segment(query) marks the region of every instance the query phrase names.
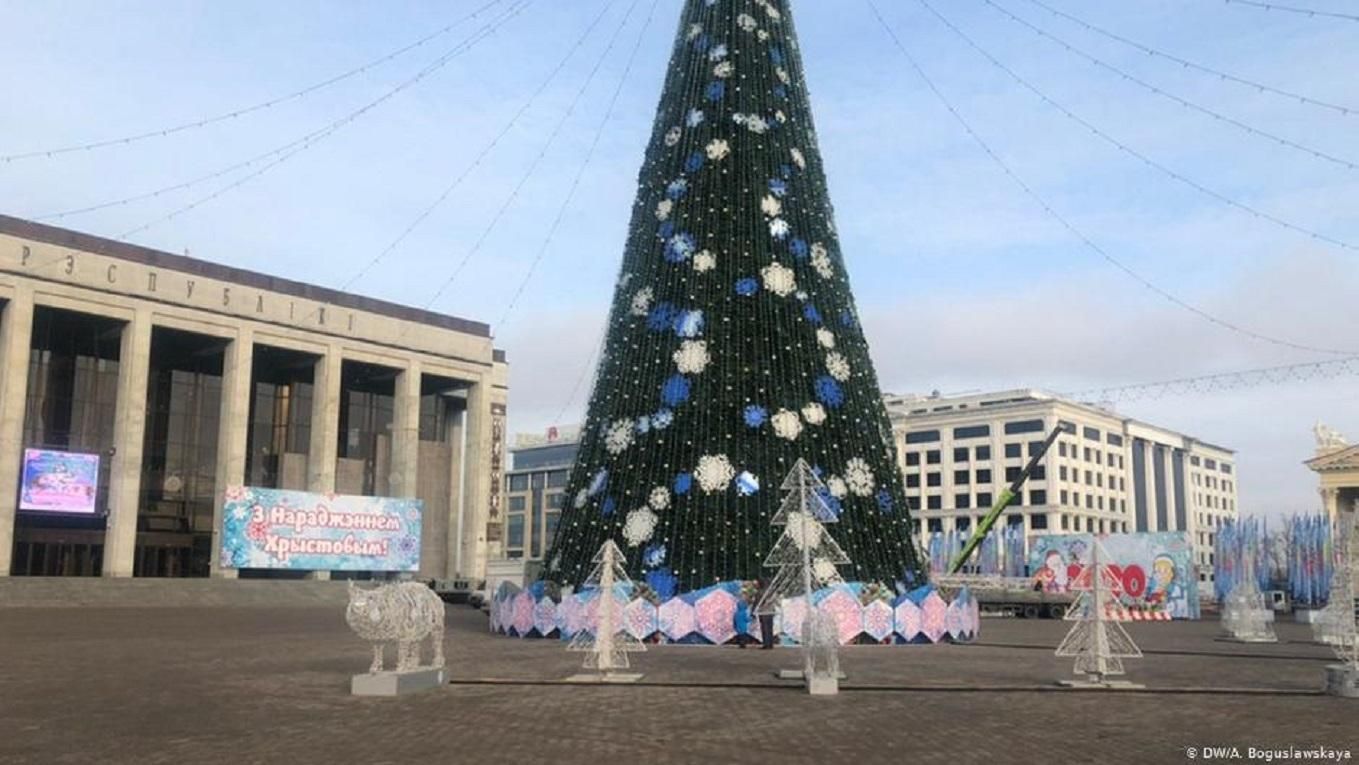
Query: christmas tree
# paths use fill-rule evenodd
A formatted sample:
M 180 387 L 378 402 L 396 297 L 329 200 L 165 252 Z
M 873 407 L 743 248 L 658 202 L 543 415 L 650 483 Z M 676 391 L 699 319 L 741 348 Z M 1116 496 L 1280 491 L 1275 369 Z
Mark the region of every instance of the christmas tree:
M 569 481 L 561 522 L 546 559 L 544 577 L 569 585 L 588 575 L 592 554 L 606 538 L 619 541 L 633 571 L 661 595 L 760 576 L 762 560 L 775 543 L 770 521 L 780 502 L 772 485 L 804 456 L 826 486 L 824 500 L 840 518 L 839 542 L 852 562 L 845 578 L 889 584 L 922 580 L 887 415 L 854 304 L 834 225 L 792 21 L 785 1 L 686 0 L 646 157 L 577 461 Z

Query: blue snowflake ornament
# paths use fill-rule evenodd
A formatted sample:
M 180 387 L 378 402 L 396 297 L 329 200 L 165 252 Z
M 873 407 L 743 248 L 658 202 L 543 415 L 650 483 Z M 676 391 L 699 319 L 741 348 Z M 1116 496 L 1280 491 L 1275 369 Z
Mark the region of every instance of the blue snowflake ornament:
M 673 489 L 675 494 L 680 496 L 687 495 L 692 486 L 693 479 L 691 474 L 687 472 L 681 472 L 676 475 L 673 484 Z
M 725 94 L 725 81 L 718 80 L 709 84 L 706 90 L 706 95 L 709 101 L 714 102 L 718 102 L 722 100 Z
M 671 237 L 666 245 L 665 252 L 666 260 L 673 263 L 681 263 L 689 258 L 696 248 L 696 240 L 690 232 L 681 232 Z
M 736 477 L 735 482 L 738 494 L 742 496 L 749 496 L 758 492 L 760 488 L 759 479 L 754 475 L 748 471 L 743 471 Z
M 705 115 L 701 109 L 694 108 L 689 111 L 686 117 L 686 125 L 691 128 L 696 127 L 704 121 Z
M 735 286 L 735 290 L 739 295 L 746 296 L 754 295 L 759 290 L 759 284 L 758 280 L 752 277 L 745 277 L 736 281 Z
M 705 156 L 702 151 L 695 151 L 690 155 L 686 161 L 685 167 L 687 171 L 696 173 L 704 166 Z
M 788 190 L 788 186 L 786 180 L 779 178 L 774 178 L 769 180 L 769 189 L 774 196 L 781 198 L 785 196 Z
M 668 409 L 661 409 L 651 416 L 651 423 L 653 428 L 657 430 L 663 430 L 670 426 L 673 422 L 674 416 L 672 411 Z
M 675 316 L 673 322 L 676 334 L 682 338 L 695 338 L 701 336 L 704 324 L 703 312 L 699 310 L 681 310 Z
M 672 327 L 679 312 L 673 305 L 667 302 L 663 302 L 652 308 L 648 315 L 648 328 L 654 331 L 664 331 Z
M 613 515 L 616 509 L 616 503 L 613 497 L 606 497 L 602 503 L 601 514 L 604 517 L 609 517 Z
M 600 469 L 592 478 L 587 491 L 588 495 L 593 497 L 601 492 L 606 488 L 608 480 L 608 473 L 607 469 Z
M 809 303 L 804 305 L 803 312 L 804 318 L 816 325 L 821 325 L 823 321 L 821 316 L 815 306 Z
M 679 178 L 667 184 L 666 195 L 670 200 L 678 200 L 686 195 L 689 187 L 688 180 L 684 178 Z
M 743 414 L 743 418 L 746 425 L 751 428 L 758 428 L 764 425 L 767 419 L 767 409 L 758 405 L 752 404 L 745 408 Z
M 667 550 L 666 546 L 662 544 L 654 544 L 647 547 L 643 554 L 643 563 L 646 568 L 654 568 L 658 567 L 664 563 L 666 558 Z
M 796 258 L 800 260 L 805 259 L 809 253 L 809 247 L 806 241 L 800 238 L 793 238 L 789 245 L 790 253 Z
M 844 404 L 844 394 L 838 382 L 832 377 L 828 375 L 821 375 L 815 382 L 815 394 L 818 401 L 833 409 L 837 409 Z
M 885 488 L 879 490 L 876 495 L 876 501 L 880 511 L 884 514 L 889 515 L 893 514 L 894 510 L 894 505 L 892 497 L 889 491 Z
M 772 46 L 769 50 L 769 55 L 772 62 L 777 66 L 782 66 L 784 62 L 784 56 L 780 46 Z
M 669 378 L 663 385 L 661 389 L 661 399 L 664 404 L 671 407 L 676 406 L 688 400 L 691 389 L 690 381 L 682 375 L 676 374 Z
M 673 221 L 666 220 L 659 225 L 657 231 L 658 240 L 667 241 L 673 236 L 675 225 Z

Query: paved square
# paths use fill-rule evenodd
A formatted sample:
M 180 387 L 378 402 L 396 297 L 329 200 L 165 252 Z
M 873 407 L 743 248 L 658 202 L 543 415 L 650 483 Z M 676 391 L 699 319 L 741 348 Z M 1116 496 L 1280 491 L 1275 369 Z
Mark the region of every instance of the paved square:
M 485 617 L 465 606 L 449 606 L 447 645 L 452 686 L 396 700 L 348 696 L 349 677 L 368 666 L 369 650 L 344 626 L 342 608 L 213 608 L 0 609 L 0 762 L 11 763 L 576 763 L 856 763 L 1085 762 L 1090 748 L 1106 763 L 1187 762 L 1186 746 L 1329 747 L 1359 751 L 1359 702 L 1316 695 L 1329 655 L 1302 625 L 1279 624 L 1280 644 L 1247 646 L 1216 641 L 1217 623 L 1134 624 L 1128 629 L 1149 656 L 1128 662 L 1130 677 L 1156 693 L 1087 693 L 1053 690 L 1053 681 L 1070 677 L 1070 662 L 1051 653 L 1069 623 L 986 619 L 979 645 L 846 648 L 842 656 L 845 690 L 835 698 L 812 698 L 773 674 L 799 662 L 796 652 L 658 645 L 634 656 L 643 684 L 628 687 L 565 685 L 581 661 L 558 641 L 525 641 L 489 635 Z

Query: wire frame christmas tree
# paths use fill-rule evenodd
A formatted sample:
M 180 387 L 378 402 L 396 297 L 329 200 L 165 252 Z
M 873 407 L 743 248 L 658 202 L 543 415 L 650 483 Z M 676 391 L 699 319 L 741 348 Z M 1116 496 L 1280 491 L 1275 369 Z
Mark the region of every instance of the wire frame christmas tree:
M 1123 658 L 1142 658 L 1142 653 L 1120 623 L 1108 619 L 1108 607 L 1121 588 L 1121 581 L 1103 561 L 1109 557 L 1097 537 L 1091 547 L 1091 561 L 1083 568 L 1068 588 L 1081 593 L 1065 618 L 1076 622 L 1055 651 L 1058 657 L 1075 657 L 1073 673 L 1087 675 L 1086 685 L 1107 686 L 1114 684 L 1107 679 L 1111 676 L 1125 674 Z
M 1337 521 L 1336 563 L 1326 606 L 1323 610 L 1319 624 L 1319 639 L 1330 645 L 1340 661 L 1353 670 L 1359 670 L 1359 627 L 1356 623 L 1354 578 L 1356 561 L 1355 548 L 1355 514 L 1342 513 Z
M 1278 642 L 1273 627 L 1273 612 L 1267 607 L 1264 595 L 1259 587 L 1255 569 L 1255 554 L 1253 549 L 1243 549 L 1239 564 L 1240 577 L 1223 604 L 1221 614 L 1221 624 L 1231 639 L 1249 643 L 1261 643 Z
M 582 589 L 597 587 L 597 620 L 594 634 L 584 629 L 576 633 L 568 646 L 568 651 L 586 653 L 583 668 L 596 670 L 604 677 L 612 675 L 616 670 L 630 668 L 628 653 L 645 651 L 645 645 L 626 630 L 622 616 L 623 606 L 613 597 L 617 585 L 626 585 L 630 590 L 632 583 L 624 567 L 625 558 L 613 540 L 607 540 L 601 546 L 593 561 L 596 565 L 583 584 Z
M 789 3 L 785 0 L 685 0 L 651 136 L 638 177 L 638 190 L 575 465 L 566 488 L 566 504 L 542 575 L 563 585 L 580 583 L 600 542 L 612 537 L 628 556 L 627 570 L 662 594 L 696 590 L 721 581 L 754 580 L 775 539 L 769 521 L 779 503 L 770 485 L 801 457 L 820 470 L 840 515 L 839 542 L 854 561 L 844 575 L 861 582 L 923 581 L 891 429 L 841 253 Z
M 800 641 L 803 647 L 804 667 L 802 676 L 809 684 L 828 679 L 833 683 L 838 677 L 838 633 L 831 615 L 820 612 L 811 601 L 816 589 L 843 582 L 836 567 L 850 563 L 850 559 L 822 524 L 837 523 L 838 519 L 824 498 L 829 490 L 804 460 L 799 459 L 780 487 L 786 496 L 770 524 L 785 527 L 763 564 L 769 568 L 777 568 L 777 572 L 763 592 L 754 609 L 756 614 L 775 614 L 788 598 L 804 597 L 806 603 Z

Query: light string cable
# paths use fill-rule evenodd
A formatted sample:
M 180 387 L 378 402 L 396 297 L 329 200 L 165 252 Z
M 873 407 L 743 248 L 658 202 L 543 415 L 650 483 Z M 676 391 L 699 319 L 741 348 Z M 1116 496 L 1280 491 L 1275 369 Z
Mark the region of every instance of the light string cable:
M 328 137 L 370 109 L 375 107 L 445 66 L 447 62 L 468 51 L 479 42 L 494 35 L 499 24 L 507 23 L 528 7 L 532 0 L 524 0 L 511 8 L 498 20 L 485 26 L 463 46 L 446 54 L 432 63 L 419 73 L 380 98 L 328 128 L 319 136 L 278 157 L 273 161 L 221 188 L 119 235 L 119 239 L 126 238 L 173 219 L 221 196 L 259 177 Z
M 525 275 L 504 313 L 493 328 L 492 335 L 503 326 L 554 237 L 578 187 L 580 180 L 593 157 L 605 128 L 615 111 L 616 105 L 634 66 L 635 60 L 653 20 L 658 0 L 653 0 L 639 34 L 638 38 L 627 60 L 622 74 L 594 136 L 592 142 L 554 221 L 529 270 Z M 575 401 L 586 379 L 592 370 L 598 375 L 596 360 L 603 354 L 607 341 L 609 325 L 606 317 L 593 350 L 580 369 L 568 394 L 552 422 L 560 422 Z
M 635 44 L 627 59 L 617 85 L 612 94 L 605 112 L 596 129 L 591 143 L 579 167 L 551 225 L 527 271 L 518 285 L 500 318 L 493 327 L 492 334 L 505 323 L 515 308 L 539 265 L 545 256 L 575 196 L 583 176 L 591 164 L 609 120 L 613 117 L 621 94 L 630 76 L 637 56 L 653 20 L 658 0 L 653 0 L 640 30 Z
M 415 41 L 354 68 L 281 96 L 212 116 L 151 130 L 85 143 L 0 155 L 0 164 L 35 158 L 50 158 L 70 153 L 89 151 L 114 146 L 125 146 L 153 138 L 166 137 L 185 131 L 202 128 L 221 122 L 235 119 L 303 98 L 371 70 L 429 43 L 467 22 L 478 18 L 481 14 L 506 0 L 492 0 L 470 13 Z
M 1089 31 L 1121 43 L 1151 56 L 1160 58 L 1203 73 L 1265 93 L 1269 93 L 1308 105 L 1333 111 L 1346 116 L 1354 116 L 1359 113 L 1359 108 L 1333 103 L 1269 85 L 1212 68 L 1148 46 L 1095 25 L 1071 14 L 1051 6 L 1040 0 L 1024 0 L 1054 15 L 1080 26 Z
M 490 35 L 493 30 L 513 18 L 535 0 L 518 0 L 510 9 L 448 50 L 431 64 L 411 78 L 399 84 L 373 101 L 323 127 L 273 149 L 189 180 L 121 198 L 86 206 L 36 215 L 27 215 L 31 219 L 39 221 L 57 220 L 159 197 L 206 183 L 277 156 L 310 146 L 328 136 L 341 126 L 355 120 L 445 65 L 450 61 Z
M 944 107 L 978 146 L 999 168 L 1002 172 L 1048 215 L 1087 248 L 1150 291 L 1171 303 L 1219 327 L 1255 340 L 1290 349 L 1346 356 L 1356 355 L 1355 351 L 1316 347 L 1264 334 L 1219 317 L 1186 301 L 1154 283 L 1121 261 L 1095 242 L 1049 204 L 1046 199 L 1018 175 L 980 135 L 938 87 L 904 45 L 894 30 L 883 17 L 874 0 L 865 0 L 880 24 L 902 56 Z
M 1255 127 L 1161 88 L 1111 64 L 1024 19 L 993 0 L 981 0 L 986 4 L 1015 22 L 1085 60 L 1174 103 L 1235 127 L 1254 136 L 1307 154 L 1350 170 L 1359 168 L 1354 161 L 1325 152 Z
M 1332 18 L 1359 22 L 1359 15 L 1318 10 L 1303 7 L 1251 0 L 1222 0 L 1227 4 L 1243 5 L 1267 11 L 1276 11 L 1316 17 Z
M 1336 378 L 1346 375 L 1359 375 L 1359 357 L 1276 366 L 1182 378 L 1172 380 L 1098 388 L 1064 394 L 1068 398 L 1099 401 L 1158 399 L 1166 396 L 1200 394 L 1256 387 Z
M 617 43 L 621 33 L 640 0 L 632 0 L 618 26 L 613 32 L 605 48 L 579 89 L 575 93 L 566 110 L 556 124 L 538 153 L 472 246 L 434 293 L 422 307 L 429 310 L 455 282 L 468 262 L 480 251 L 507 211 L 530 180 L 576 109 L 586 92 Z
M 491 141 L 483 147 L 473 160 L 450 184 L 445 187 L 435 200 L 414 217 L 406 227 L 381 251 L 349 279 L 337 289 L 343 292 L 357 282 L 395 250 L 432 214 L 440 207 L 453 192 L 459 188 L 469 175 L 479 167 L 486 158 L 519 122 L 581 48 L 603 18 L 612 4 L 611 0 L 580 35 L 573 45 Z
M 1266 212 L 1228 196 L 1166 166 L 1115 138 L 1097 126 L 1076 114 L 1019 75 L 974 41 L 926 0 L 916 0 L 970 47 L 1019 84 L 1056 110 L 1114 147 L 1182 184 L 1223 203 L 1281 227 L 1352 252 L 1359 252 L 1359 245 L 1320 233 Z

